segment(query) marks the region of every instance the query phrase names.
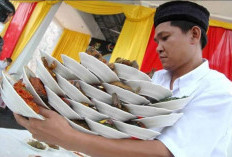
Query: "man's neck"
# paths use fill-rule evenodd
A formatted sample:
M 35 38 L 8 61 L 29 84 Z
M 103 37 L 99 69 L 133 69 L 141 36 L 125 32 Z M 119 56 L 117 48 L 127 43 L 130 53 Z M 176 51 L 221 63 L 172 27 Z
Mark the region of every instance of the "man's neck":
M 184 75 L 193 70 L 203 63 L 203 60 L 201 59 L 197 61 L 196 62 L 187 64 L 175 70 L 176 71 L 171 71 L 171 75 L 170 88 L 172 91 L 173 87 L 174 81 L 178 78 Z

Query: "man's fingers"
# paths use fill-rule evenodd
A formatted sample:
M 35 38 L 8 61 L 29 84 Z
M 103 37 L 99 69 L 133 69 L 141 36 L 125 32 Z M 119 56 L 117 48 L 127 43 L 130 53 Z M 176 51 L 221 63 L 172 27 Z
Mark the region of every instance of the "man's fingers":
M 49 110 L 43 107 L 39 107 L 40 111 L 39 109 L 39 114 L 45 117 L 46 118 L 52 117 L 50 116 L 55 113 L 53 112 L 55 111 Z
M 16 120 L 18 124 L 19 124 L 23 126 L 29 130 L 29 120 L 28 120 L 25 118 L 15 113 L 13 113 Z

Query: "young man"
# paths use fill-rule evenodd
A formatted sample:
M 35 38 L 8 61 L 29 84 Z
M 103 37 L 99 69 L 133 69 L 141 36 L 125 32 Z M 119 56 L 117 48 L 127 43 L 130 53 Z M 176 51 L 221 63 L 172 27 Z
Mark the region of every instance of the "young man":
M 147 156 L 158 157 L 225 157 L 232 121 L 231 115 L 232 111 L 232 86 L 230 81 L 223 75 L 215 71 L 209 69 L 207 60 L 202 59 L 202 49 L 205 45 L 205 32 L 207 31 L 209 14 L 207 10 L 201 6 L 191 2 L 179 1 L 165 3 L 157 9 L 155 17 L 155 40 L 158 44 L 157 50 L 165 70 L 156 73 L 153 78 L 154 82 L 162 85 L 170 89 L 172 89 L 174 96 L 190 96 L 193 98 L 182 111 L 184 113 L 183 117 L 172 126 L 165 129 L 157 139 L 152 141 L 145 141 L 125 139 L 114 140 L 98 136 L 90 135 L 76 131 L 70 127 L 66 120 L 53 111 L 42 109 L 40 113 L 46 118 L 44 121 L 33 119 L 28 120 L 19 115 L 15 114 L 16 120 L 30 131 L 34 137 L 40 140 L 59 145 L 65 148 L 82 152 L 91 156 L 110 157 L 126 156 L 137 157 Z

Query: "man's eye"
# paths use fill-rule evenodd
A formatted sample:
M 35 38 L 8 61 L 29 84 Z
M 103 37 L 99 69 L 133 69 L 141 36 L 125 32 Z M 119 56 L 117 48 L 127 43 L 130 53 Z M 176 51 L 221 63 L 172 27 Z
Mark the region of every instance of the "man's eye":
M 162 40 L 165 41 L 167 40 L 169 36 L 166 36 L 162 37 Z

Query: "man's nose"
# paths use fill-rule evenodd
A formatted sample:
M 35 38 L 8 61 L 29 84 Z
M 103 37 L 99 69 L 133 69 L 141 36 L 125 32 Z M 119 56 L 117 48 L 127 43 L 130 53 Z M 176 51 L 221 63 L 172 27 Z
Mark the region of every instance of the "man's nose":
M 158 43 L 158 45 L 156 49 L 156 50 L 159 54 L 163 52 L 164 51 L 163 47 L 161 43 Z

